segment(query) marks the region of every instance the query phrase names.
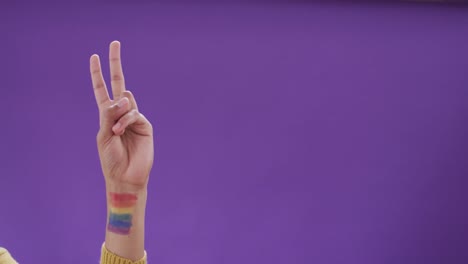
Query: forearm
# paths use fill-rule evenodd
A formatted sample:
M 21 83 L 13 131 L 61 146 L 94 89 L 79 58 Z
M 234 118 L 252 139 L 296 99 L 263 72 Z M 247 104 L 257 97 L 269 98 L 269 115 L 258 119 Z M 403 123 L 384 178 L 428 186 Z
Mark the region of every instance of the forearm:
M 99 110 L 100 122 L 100 127 L 96 138 L 102 169 L 106 183 L 107 205 L 107 223 L 104 248 L 102 248 L 101 263 L 105 264 L 116 263 L 146 263 L 144 240 L 145 210 L 147 195 L 147 185 L 150 172 L 153 164 L 154 154 L 153 129 L 151 124 L 144 115 L 139 112 L 135 98 L 131 92 L 126 90 L 120 55 L 120 42 L 114 40 L 109 47 L 109 59 L 112 90 L 112 100 L 109 94 L 103 76 L 99 56 L 94 53 L 90 59 L 90 70 L 94 92 Z
M 129 188 L 111 184 L 106 184 L 107 202 L 107 206 L 108 210 L 105 243 L 107 250 L 121 257 L 134 261 L 142 259 L 145 253 L 144 240 L 145 211 L 146 205 L 147 193 L 146 188 L 142 190 L 132 190 Z

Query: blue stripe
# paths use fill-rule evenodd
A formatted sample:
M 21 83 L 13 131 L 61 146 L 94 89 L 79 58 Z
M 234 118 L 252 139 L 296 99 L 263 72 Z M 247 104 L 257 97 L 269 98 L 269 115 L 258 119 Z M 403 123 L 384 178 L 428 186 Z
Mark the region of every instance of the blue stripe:
M 132 225 L 132 221 L 131 223 L 132 217 L 133 216 L 126 214 L 113 214 L 111 213 L 109 217 L 109 225 L 120 228 L 130 228 Z
M 132 215 L 130 214 L 117 214 L 111 213 L 110 216 L 110 220 L 122 221 L 126 221 L 131 222 L 132 218 Z

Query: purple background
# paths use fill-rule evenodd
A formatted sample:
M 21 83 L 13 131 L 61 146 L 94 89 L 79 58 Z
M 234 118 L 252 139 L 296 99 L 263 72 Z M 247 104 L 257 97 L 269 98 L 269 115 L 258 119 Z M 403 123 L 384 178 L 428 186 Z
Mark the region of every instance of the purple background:
M 155 125 L 157 132 L 155 165 L 151 175 L 147 219 L 147 249 L 151 263 L 192 264 L 233 263 L 468 263 L 468 8 L 463 6 L 426 4 L 277 2 L 178 4 L 125 1 L 63 5 L 56 3 L 28 5 L 12 1 L 0 3 L 0 85 L 0 246 L 7 247 L 21 263 L 98 263 L 105 226 L 105 192 L 95 142 L 99 119 L 89 76 L 89 56 L 96 51 L 103 59 L 106 79 L 108 75 L 108 43 L 116 38 L 122 42 L 124 66 L 128 88 L 135 93 L 141 110 Z

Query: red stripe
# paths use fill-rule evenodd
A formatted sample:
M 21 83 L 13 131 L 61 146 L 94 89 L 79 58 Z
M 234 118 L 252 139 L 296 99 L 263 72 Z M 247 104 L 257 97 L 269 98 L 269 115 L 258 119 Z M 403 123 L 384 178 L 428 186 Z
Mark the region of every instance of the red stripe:
M 125 193 L 111 193 L 113 192 L 109 193 L 110 199 L 112 201 L 135 201 L 137 200 L 137 196 L 133 194 Z

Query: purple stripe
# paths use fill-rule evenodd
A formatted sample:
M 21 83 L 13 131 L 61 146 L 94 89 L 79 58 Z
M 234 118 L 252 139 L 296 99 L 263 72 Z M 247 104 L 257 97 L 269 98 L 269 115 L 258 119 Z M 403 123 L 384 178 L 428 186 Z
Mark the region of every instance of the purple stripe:
M 130 232 L 130 227 L 126 228 L 113 226 L 112 225 L 108 225 L 107 228 L 109 231 L 115 233 L 124 235 L 128 235 Z

